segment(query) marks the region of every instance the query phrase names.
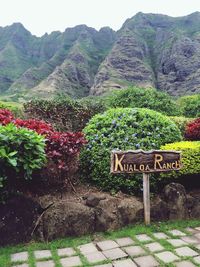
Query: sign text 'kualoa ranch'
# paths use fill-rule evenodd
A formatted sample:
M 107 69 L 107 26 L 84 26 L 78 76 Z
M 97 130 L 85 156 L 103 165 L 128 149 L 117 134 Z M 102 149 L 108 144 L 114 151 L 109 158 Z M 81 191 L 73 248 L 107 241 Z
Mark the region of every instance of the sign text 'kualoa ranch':
M 181 160 L 181 153 L 177 151 L 168 151 L 156 150 L 148 151 L 138 150 L 120 151 L 116 150 L 111 152 L 111 173 L 116 174 L 125 173 L 129 174 L 136 173 L 143 173 L 143 192 L 144 212 L 144 216 L 145 224 L 148 225 L 150 224 L 150 181 L 149 183 L 150 177 L 150 173 L 161 172 L 166 172 L 181 169 L 182 165 Z
M 130 173 L 128 174 L 135 173 L 143 173 L 164 172 L 178 170 L 182 167 L 180 152 L 176 151 L 165 151 L 159 150 L 147 151 L 139 150 L 131 151 L 133 150 L 125 151 L 119 151 L 115 150 L 117 151 L 112 151 L 111 156 L 111 173 Z

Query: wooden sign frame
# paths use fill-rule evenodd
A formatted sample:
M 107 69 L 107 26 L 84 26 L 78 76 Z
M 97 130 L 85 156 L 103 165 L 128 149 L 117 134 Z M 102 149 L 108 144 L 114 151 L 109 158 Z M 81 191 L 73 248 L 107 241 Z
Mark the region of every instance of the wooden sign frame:
M 181 161 L 181 152 L 172 150 L 152 150 L 148 151 L 140 150 L 130 150 L 126 151 L 114 150 L 111 153 L 111 166 L 110 171 L 112 174 L 125 173 L 129 174 L 140 173 L 145 173 L 166 172 L 181 169 L 182 166 Z M 116 160 L 119 163 L 116 170 Z M 133 158 L 134 156 L 134 162 Z
M 176 171 L 182 169 L 181 155 L 181 151 L 167 150 L 152 150 L 148 151 L 140 150 L 130 150 L 126 151 L 114 150 L 111 153 L 111 166 L 110 170 L 111 174 L 122 174 L 120 173 L 128 174 L 143 173 L 143 192 L 144 214 L 144 220 L 146 225 L 150 225 L 150 173 Z M 134 162 L 131 161 L 133 160 L 132 156 L 134 156 Z

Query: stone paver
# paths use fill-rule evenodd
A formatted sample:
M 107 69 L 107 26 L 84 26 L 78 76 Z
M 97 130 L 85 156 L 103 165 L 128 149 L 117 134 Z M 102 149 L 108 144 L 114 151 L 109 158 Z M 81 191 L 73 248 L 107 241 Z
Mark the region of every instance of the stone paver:
M 143 257 L 134 258 L 135 263 L 136 262 L 139 267 L 154 267 L 159 266 L 159 263 L 155 260 L 153 256 L 141 256 Z
M 155 252 L 164 250 L 164 248 L 160 243 L 156 242 L 152 243 L 150 243 L 145 245 L 145 247 L 151 251 L 151 252 Z
M 57 252 L 58 256 L 72 256 L 76 254 L 75 250 L 72 248 L 61 248 L 57 250 Z
M 187 227 L 185 230 L 188 232 L 193 234 L 198 232 L 199 231 L 195 229 L 190 227 Z
M 116 267 L 137 267 L 137 266 L 131 259 L 127 259 L 125 260 L 121 260 L 113 262 L 113 266 Z
M 186 234 L 179 230 L 175 229 L 173 230 L 167 231 L 174 236 L 186 236 Z
M 133 245 L 135 243 L 130 237 L 126 237 L 124 238 L 120 238 L 115 240 L 118 244 L 118 245 L 122 247 L 125 246 Z
M 51 251 L 49 250 L 37 250 L 39 251 L 35 251 L 34 254 L 35 258 L 38 259 L 42 259 L 52 257 Z
M 200 242 L 200 233 L 198 233 L 193 236 L 196 237 L 198 239 L 199 239 Z
M 127 255 L 124 251 L 119 248 L 114 248 L 116 249 L 107 250 L 103 251 L 103 253 L 108 259 L 112 260 L 116 260 L 122 258 L 127 257 Z
M 158 239 L 165 239 L 169 238 L 165 233 L 159 232 L 157 233 L 153 233 L 153 236 Z
M 196 247 L 199 251 L 200 249 L 200 244 L 196 245 Z
M 36 263 L 36 267 L 55 267 L 55 263 L 51 260 L 47 261 L 43 261 L 39 262 Z
M 21 261 L 27 261 L 28 259 L 28 252 L 20 252 L 18 253 L 12 254 L 11 256 L 11 260 L 12 262 Z
M 180 238 L 182 239 L 182 240 L 190 244 L 196 244 L 200 243 L 200 242 L 196 237 L 192 236 L 184 236 Z
M 183 245 L 188 245 L 186 242 L 180 239 L 168 239 L 167 242 L 169 242 L 172 246 L 176 247 L 185 246 Z
M 185 256 L 183 257 L 191 256 L 191 257 L 199 255 L 197 252 L 188 247 L 180 247 L 182 248 L 175 249 L 175 252 L 180 256 Z
M 200 256 L 196 256 L 198 257 L 194 257 L 193 259 L 195 263 L 200 264 Z
M 99 242 L 96 244 L 99 249 L 103 251 L 106 250 L 115 249 L 113 248 L 118 248 L 119 246 L 115 241 L 111 240 L 105 240 L 107 241 L 103 241 Z
M 64 267 L 69 267 L 82 266 L 82 264 L 79 256 L 74 256 L 72 257 L 64 258 L 60 259 L 61 265 Z
M 142 234 L 134 236 L 141 242 L 152 241 L 152 240 L 148 235 L 144 234 Z
M 165 252 L 161 252 L 154 255 L 159 258 L 159 259 L 165 263 L 170 263 L 179 259 L 180 258 L 176 256 L 176 255 L 169 251 L 163 251 Z
M 25 263 L 23 264 L 12 266 L 13 267 L 29 267 L 29 265 Z
M 125 247 L 123 248 L 126 253 L 130 256 L 133 257 L 133 256 L 137 256 L 146 254 L 145 250 L 141 247 L 139 246 L 127 246 L 129 247 Z
M 85 256 L 87 259 L 89 263 L 95 263 L 100 262 L 106 260 L 106 258 L 102 252 L 98 251 L 97 252 L 89 253 L 91 254 L 86 254 Z
M 97 265 L 93 266 L 96 267 L 112 267 L 113 265 L 109 263 L 110 264 Z
M 106 264 L 98 265 L 93 266 L 95 267 L 110 267 L 114 266 L 110 263 Z
M 193 262 L 187 261 L 182 261 L 174 264 L 176 265 L 174 266 L 179 267 L 195 267 L 197 266 L 192 263 Z
M 83 244 L 85 245 L 78 246 L 78 248 L 81 252 L 84 256 L 85 255 L 93 252 L 97 252 L 98 251 L 96 247 L 93 243 L 89 243 L 87 244 Z

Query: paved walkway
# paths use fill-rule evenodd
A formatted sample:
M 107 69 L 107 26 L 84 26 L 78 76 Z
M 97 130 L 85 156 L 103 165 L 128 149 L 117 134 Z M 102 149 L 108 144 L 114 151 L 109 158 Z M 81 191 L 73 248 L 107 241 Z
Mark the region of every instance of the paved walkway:
M 113 240 L 105 240 L 100 242 L 81 245 L 75 248 L 58 248 L 56 252 L 59 259 L 59 264 L 54 262 L 51 250 L 39 250 L 33 252 L 36 267 L 54 267 L 58 266 L 67 267 L 84 266 L 107 267 L 147 267 L 166 266 L 185 267 L 200 266 L 200 227 L 195 228 L 187 228 L 181 231 L 176 229 L 164 232 L 159 232 L 148 234 L 140 234 L 133 237 L 125 237 Z M 11 256 L 12 267 L 29 267 L 28 261 L 30 256 L 27 251 L 13 254 Z

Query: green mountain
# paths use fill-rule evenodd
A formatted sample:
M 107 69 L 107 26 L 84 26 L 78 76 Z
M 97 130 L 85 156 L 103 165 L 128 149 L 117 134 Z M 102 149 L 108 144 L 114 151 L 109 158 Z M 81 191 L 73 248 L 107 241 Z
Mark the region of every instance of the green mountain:
M 175 96 L 200 93 L 200 13 L 196 12 L 187 16 L 175 18 L 164 15 L 138 13 L 132 18 L 127 20 L 119 31 L 115 32 L 106 26 L 98 31 L 85 25 L 81 25 L 67 29 L 62 33 L 58 31 L 39 37 L 34 36 L 24 28 L 22 24 L 18 23 L 5 27 L 0 27 L 0 95 L 15 99 L 37 97 L 49 98 L 59 93 L 67 94 L 73 97 L 81 97 L 89 95 L 100 95 L 112 89 L 124 88 L 130 85 L 135 85 L 145 87 L 154 87 L 167 92 Z

